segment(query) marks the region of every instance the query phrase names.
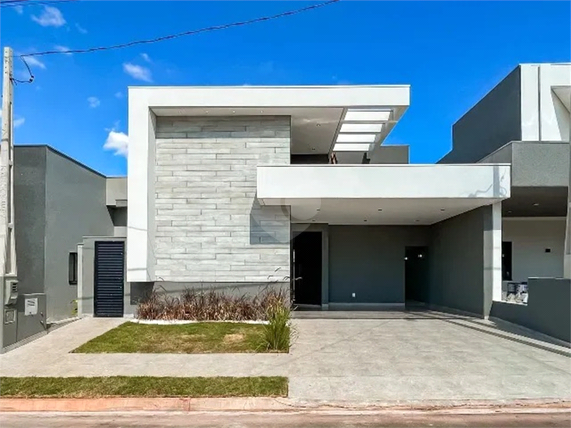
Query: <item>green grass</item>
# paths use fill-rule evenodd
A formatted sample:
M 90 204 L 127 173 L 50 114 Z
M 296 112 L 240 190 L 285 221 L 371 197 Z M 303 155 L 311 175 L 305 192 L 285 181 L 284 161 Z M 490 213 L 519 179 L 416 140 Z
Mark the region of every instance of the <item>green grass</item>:
M 0 397 L 7 398 L 31 398 L 38 397 L 71 398 L 124 397 L 265 397 L 287 396 L 288 390 L 288 382 L 286 377 L 214 377 L 210 378 L 202 377 L 183 378 L 173 377 L 132 377 L 119 376 L 115 377 L 70 377 L 66 378 L 42 377 L 0 377 Z
M 264 325 L 256 324 L 213 322 L 206 322 L 178 325 L 151 325 L 128 322 L 91 340 L 74 350 L 75 353 L 234 353 L 277 352 L 268 350 L 268 346 L 264 339 Z M 288 348 L 281 352 L 287 352 Z

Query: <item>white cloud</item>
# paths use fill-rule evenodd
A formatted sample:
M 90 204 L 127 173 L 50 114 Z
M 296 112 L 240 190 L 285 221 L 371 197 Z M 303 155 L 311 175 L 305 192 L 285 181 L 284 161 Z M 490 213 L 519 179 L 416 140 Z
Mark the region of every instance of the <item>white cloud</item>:
M 79 33 L 83 34 L 87 34 L 89 32 L 79 24 L 77 23 L 76 22 L 75 26 Z
M 56 50 L 70 56 L 73 54 L 71 53 L 66 52 L 70 50 L 70 48 L 69 47 L 60 45 L 55 45 L 54 48 Z
M 98 107 L 101 104 L 99 99 L 97 97 L 91 96 L 92 97 L 88 97 L 87 99 L 89 106 L 89 107 L 94 108 Z
M 114 96 L 119 99 L 122 99 L 124 96 L 122 92 L 119 91 L 115 93 Z
M 14 117 L 13 122 L 13 127 L 16 128 L 24 124 L 25 122 L 25 118 L 21 117 Z M 0 121 L 2 117 L 2 112 L 0 109 Z
M 141 58 L 142 56 L 143 60 L 149 63 L 151 63 L 152 62 L 149 55 L 146 53 L 141 53 Z
M 20 15 L 22 15 L 24 11 L 23 6 L 18 5 L 14 7 L 14 10 Z
M 43 10 L 39 17 L 34 15 L 31 16 L 32 20 L 36 22 L 40 25 L 46 27 L 52 26 L 53 27 L 59 27 L 63 26 L 66 22 L 60 10 L 54 7 L 50 6 L 44 6 Z
M 36 57 L 32 56 L 23 56 L 24 59 L 30 67 L 37 67 L 42 69 L 46 69 L 46 65 Z
M 117 155 L 127 156 L 128 152 L 128 147 L 129 139 L 128 135 L 122 132 L 117 132 L 113 129 L 108 131 L 109 132 L 106 140 L 103 147 L 106 150 L 110 150 L 114 151 L 114 154 Z
M 151 72 L 148 68 L 130 63 L 123 63 L 123 71 L 135 79 L 147 82 L 152 82 L 152 77 Z

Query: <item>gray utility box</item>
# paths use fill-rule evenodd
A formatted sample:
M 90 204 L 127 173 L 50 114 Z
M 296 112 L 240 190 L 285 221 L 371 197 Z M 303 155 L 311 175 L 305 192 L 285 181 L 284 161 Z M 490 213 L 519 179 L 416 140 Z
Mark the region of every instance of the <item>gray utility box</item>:
M 19 294 L 15 305 L 6 305 L 3 309 L 3 342 L 2 347 L 5 348 L 29 337 L 46 331 L 46 294 L 42 293 L 33 293 L 29 294 Z

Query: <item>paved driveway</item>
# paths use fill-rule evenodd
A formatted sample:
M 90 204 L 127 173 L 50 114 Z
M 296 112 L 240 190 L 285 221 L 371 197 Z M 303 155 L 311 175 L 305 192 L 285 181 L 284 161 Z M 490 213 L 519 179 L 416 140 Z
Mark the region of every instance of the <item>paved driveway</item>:
M 290 398 L 301 401 L 308 400 L 378 402 L 397 402 L 534 399 L 571 399 L 571 359 L 567 349 L 529 338 L 521 331 L 505 332 L 484 321 L 430 312 L 381 312 L 377 313 L 356 313 L 361 319 L 348 319 L 356 314 L 332 313 L 337 319 L 294 319 L 297 340 L 289 354 L 256 354 L 181 355 L 163 354 L 69 354 L 72 349 L 125 321 L 118 319 L 84 319 L 63 327 L 36 341 L 0 356 L 0 376 L 93 376 L 124 375 L 181 376 L 225 376 L 282 375 L 290 378 Z M 305 316 L 321 316 L 308 312 Z

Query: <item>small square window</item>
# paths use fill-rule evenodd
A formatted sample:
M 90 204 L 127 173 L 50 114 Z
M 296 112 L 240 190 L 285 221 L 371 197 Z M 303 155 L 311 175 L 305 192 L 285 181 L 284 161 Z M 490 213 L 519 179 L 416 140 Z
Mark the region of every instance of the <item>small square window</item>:
M 77 252 L 70 252 L 69 254 L 68 265 L 68 281 L 70 285 L 77 285 L 78 277 L 78 256 Z

